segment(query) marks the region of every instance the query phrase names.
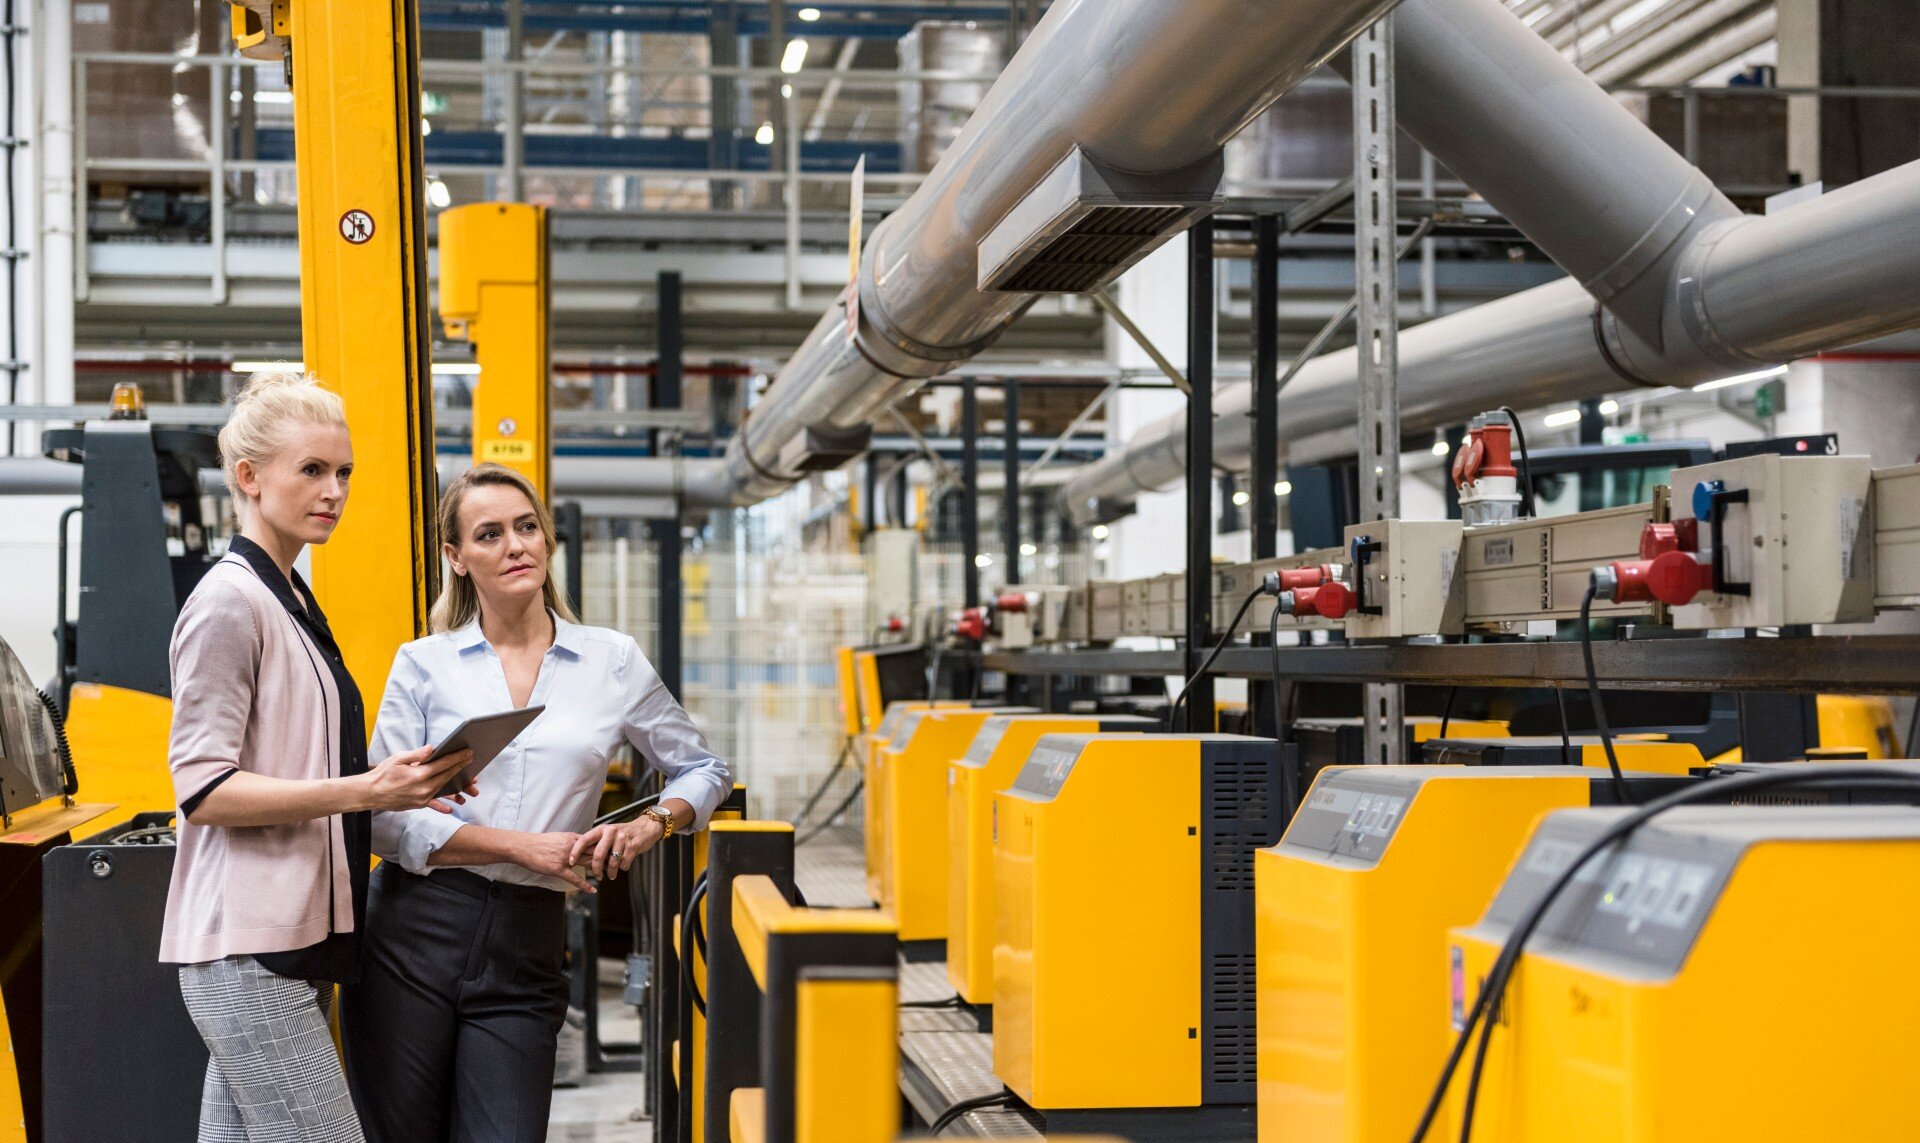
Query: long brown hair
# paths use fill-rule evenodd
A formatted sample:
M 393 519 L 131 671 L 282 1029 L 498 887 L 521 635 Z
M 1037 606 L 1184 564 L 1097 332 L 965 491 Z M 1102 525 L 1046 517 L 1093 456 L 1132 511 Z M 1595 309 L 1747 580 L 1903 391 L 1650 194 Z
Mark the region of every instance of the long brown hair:
M 512 487 L 522 493 L 532 506 L 544 539 L 549 562 L 542 590 L 546 607 L 563 619 L 577 624 L 579 620 L 553 579 L 551 558 L 557 547 L 555 530 L 549 509 L 525 475 L 495 463 L 483 463 L 472 467 L 453 480 L 442 495 L 438 506 L 438 529 L 443 541 L 460 547 L 459 512 L 467 491 L 485 485 Z M 451 574 L 446 577 L 429 614 L 430 630 L 436 633 L 455 630 L 473 621 L 479 613 L 478 593 L 469 576 Z

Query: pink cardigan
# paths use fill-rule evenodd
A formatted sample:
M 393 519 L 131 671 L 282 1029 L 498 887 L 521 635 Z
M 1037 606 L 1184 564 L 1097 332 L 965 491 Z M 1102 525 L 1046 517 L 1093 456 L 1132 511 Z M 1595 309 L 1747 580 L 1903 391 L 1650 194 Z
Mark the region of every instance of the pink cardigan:
M 168 758 L 178 806 L 235 768 L 282 779 L 322 779 L 339 773 L 339 697 L 321 652 L 243 558 L 230 554 L 210 569 L 181 610 L 170 645 L 174 705 Z M 354 922 L 347 856 L 338 819 L 324 818 L 277 826 L 229 827 L 199 825 L 182 816 L 158 959 L 167 963 L 201 963 L 233 955 L 296 950 L 317 943 L 331 931 L 352 932 Z

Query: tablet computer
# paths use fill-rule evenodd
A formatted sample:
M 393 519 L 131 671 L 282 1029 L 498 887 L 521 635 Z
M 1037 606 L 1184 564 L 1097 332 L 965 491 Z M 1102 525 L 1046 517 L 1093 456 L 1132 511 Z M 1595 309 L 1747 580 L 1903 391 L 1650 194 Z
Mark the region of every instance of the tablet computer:
M 544 704 L 471 718 L 464 721 L 438 745 L 427 761 L 431 763 L 468 747 L 474 752 L 471 760 L 449 778 L 448 784 L 435 796 L 445 798 L 463 791 L 466 784 L 476 778 L 520 732 L 544 711 Z

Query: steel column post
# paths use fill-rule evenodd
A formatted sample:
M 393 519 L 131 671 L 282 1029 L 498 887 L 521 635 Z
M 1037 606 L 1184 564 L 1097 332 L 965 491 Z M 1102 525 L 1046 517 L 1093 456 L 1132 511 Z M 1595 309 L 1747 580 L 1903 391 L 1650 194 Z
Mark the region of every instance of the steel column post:
M 1278 264 L 1280 219 L 1273 214 L 1262 214 L 1254 220 L 1254 273 L 1252 294 L 1254 354 L 1252 379 L 1253 453 L 1251 472 L 1251 506 L 1252 556 L 1256 561 L 1277 556 L 1278 498 L 1274 490 L 1279 480 L 1278 447 Z
M 1216 305 L 1212 221 L 1203 219 L 1188 233 L 1188 349 L 1187 376 L 1191 386 L 1187 423 L 1187 524 L 1185 665 L 1189 674 L 1197 668 L 1214 635 L 1211 626 L 1213 502 L 1213 403 Z M 1182 731 L 1201 732 L 1213 730 L 1214 690 L 1211 680 L 1200 677 L 1189 685 Z
M 669 692 L 677 699 L 683 698 L 683 616 L 682 543 L 678 511 L 670 518 L 651 522 L 659 563 L 657 608 L 660 633 L 654 664 Z M 663 271 L 657 276 L 656 309 L 658 359 L 652 382 L 652 407 L 678 410 L 682 403 L 684 341 L 682 276 L 678 271 Z M 677 451 L 677 442 L 665 447 Z
M 970 375 L 962 380 L 961 532 L 963 551 L 964 607 L 971 608 L 980 604 L 980 578 L 977 560 L 980 548 L 978 487 L 979 471 L 978 437 L 979 427 L 977 383 Z
M 1392 18 L 1386 15 L 1354 41 L 1352 62 L 1357 322 L 1359 355 L 1358 464 L 1361 521 L 1395 518 L 1400 512 L 1400 430 L 1397 383 L 1397 224 L 1394 79 Z M 1397 684 L 1367 684 L 1363 720 L 1366 756 L 1369 763 L 1403 762 L 1404 690 Z
M 1021 583 L 1021 516 L 1019 452 L 1020 437 L 1019 382 L 1011 379 L 1003 383 L 1004 404 L 1002 522 L 1006 556 L 1005 585 Z

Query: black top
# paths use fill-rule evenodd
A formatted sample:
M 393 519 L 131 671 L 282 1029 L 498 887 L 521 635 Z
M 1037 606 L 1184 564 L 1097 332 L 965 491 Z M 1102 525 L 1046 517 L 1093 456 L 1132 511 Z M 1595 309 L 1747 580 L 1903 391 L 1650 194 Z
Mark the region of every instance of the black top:
M 367 745 L 363 707 L 359 689 L 346 669 L 338 647 L 312 593 L 296 570 L 290 583 L 262 547 L 242 536 L 233 536 L 228 551 L 244 558 L 322 653 L 324 665 L 331 671 L 339 699 L 339 777 L 362 774 L 368 770 Z M 359 980 L 360 933 L 364 931 L 371 852 L 371 814 L 365 811 L 342 814 L 326 820 L 339 823 L 349 864 L 354 926 L 352 933 L 331 932 L 318 943 L 298 950 L 255 954 L 254 959 L 271 972 L 288 978 L 350 984 Z

